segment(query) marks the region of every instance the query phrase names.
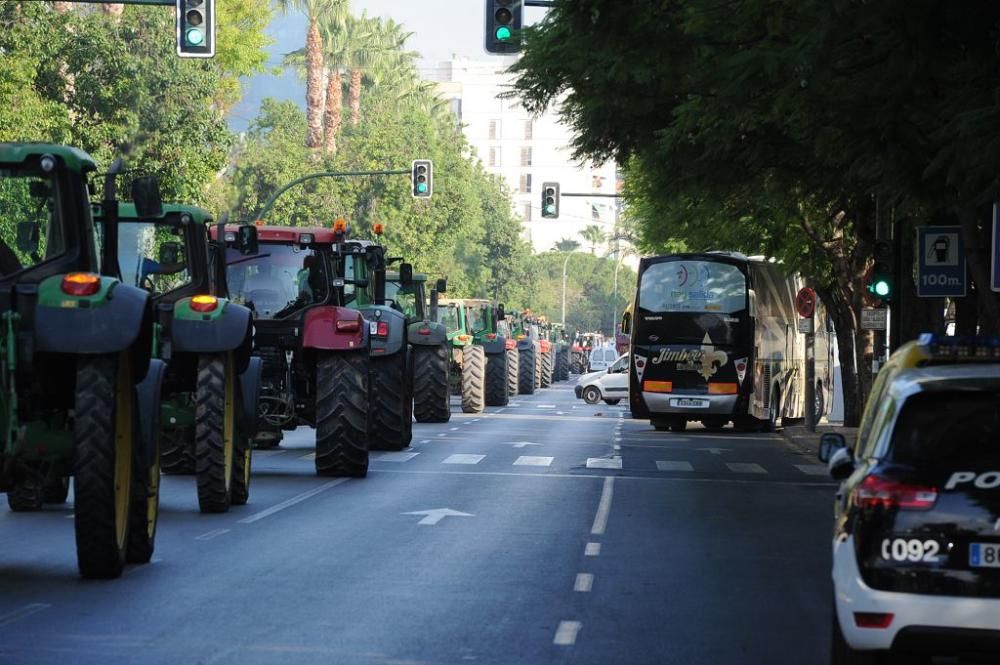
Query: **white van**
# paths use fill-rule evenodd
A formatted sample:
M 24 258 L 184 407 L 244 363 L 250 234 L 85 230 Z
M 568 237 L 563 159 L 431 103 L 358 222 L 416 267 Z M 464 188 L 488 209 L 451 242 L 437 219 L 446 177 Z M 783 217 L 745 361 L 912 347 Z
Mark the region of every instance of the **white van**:
M 589 360 L 591 372 L 604 371 L 618 359 L 619 355 L 613 346 L 609 346 L 596 348 L 591 351 Z

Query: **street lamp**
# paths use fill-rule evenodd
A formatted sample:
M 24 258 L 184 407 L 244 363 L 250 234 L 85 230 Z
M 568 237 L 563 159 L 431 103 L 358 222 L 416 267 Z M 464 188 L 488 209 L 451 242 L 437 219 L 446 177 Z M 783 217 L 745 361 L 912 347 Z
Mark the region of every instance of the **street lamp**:
M 565 326 L 566 306 L 566 292 L 567 272 L 567 268 L 571 253 L 567 253 L 567 256 L 564 262 L 562 278 L 562 305 L 561 322 L 563 326 Z

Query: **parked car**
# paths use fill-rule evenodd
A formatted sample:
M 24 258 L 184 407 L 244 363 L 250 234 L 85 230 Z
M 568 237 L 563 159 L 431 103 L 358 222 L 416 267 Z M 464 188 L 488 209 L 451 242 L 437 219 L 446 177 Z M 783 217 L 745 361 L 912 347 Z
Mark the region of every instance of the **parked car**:
M 595 404 L 602 400 L 611 405 L 617 404 L 628 395 L 628 377 L 629 357 L 627 353 L 617 358 L 611 366 L 604 370 L 594 371 L 584 375 L 580 378 L 574 388 L 576 396 L 589 404 Z

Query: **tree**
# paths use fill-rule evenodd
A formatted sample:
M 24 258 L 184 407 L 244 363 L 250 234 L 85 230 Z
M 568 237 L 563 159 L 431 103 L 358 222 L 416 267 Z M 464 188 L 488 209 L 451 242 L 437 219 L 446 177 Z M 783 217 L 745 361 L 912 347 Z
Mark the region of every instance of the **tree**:
M 554 251 L 561 252 L 573 252 L 579 249 L 580 243 L 577 241 L 570 238 L 564 238 L 556 242 L 553 247 Z
M 589 225 L 579 232 L 579 235 L 585 239 L 590 245 L 592 255 L 596 255 L 596 248 L 598 244 L 604 242 L 607 237 L 602 228 L 598 225 Z

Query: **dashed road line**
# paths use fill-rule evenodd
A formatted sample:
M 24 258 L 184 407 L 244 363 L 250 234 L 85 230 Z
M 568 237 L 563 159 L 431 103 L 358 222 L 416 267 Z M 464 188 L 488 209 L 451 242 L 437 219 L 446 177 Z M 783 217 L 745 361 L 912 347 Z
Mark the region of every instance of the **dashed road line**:
M 656 461 L 656 466 L 659 471 L 681 471 L 690 472 L 694 470 L 692 465 L 688 462 L 684 461 Z
M 575 580 L 574 587 L 574 591 L 579 592 L 589 592 L 592 590 L 594 575 L 589 573 L 578 573 Z
M 561 621 L 556 631 L 553 641 L 553 645 L 564 646 L 570 646 L 575 644 L 579 632 L 582 627 L 581 622 L 575 621 Z
M 599 556 L 601 552 L 601 543 L 597 542 L 588 542 L 585 547 L 585 556 Z
M 725 465 L 732 471 L 738 473 L 766 474 L 767 472 L 763 467 L 755 463 L 748 463 L 730 462 Z
M 0 616 L 0 626 L 5 626 L 14 622 L 45 610 L 53 605 L 46 603 L 31 603 L 15 610 L 9 612 Z
M 485 458 L 485 455 L 467 454 L 453 454 L 446 458 L 441 462 L 444 464 L 452 464 L 473 465 L 477 464 Z
M 550 466 L 555 458 L 548 456 L 519 456 L 513 463 L 513 465 L 520 466 Z
M 340 484 L 347 482 L 349 478 L 338 478 L 306 492 L 300 494 L 269 508 L 237 521 L 243 524 L 250 524 L 274 514 L 280 511 L 295 505 Z
M 418 452 L 383 451 L 382 451 L 374 452 L 369 455 L 375 461 L 400 463 L 408 461 L 419 455 Z
M 195 537 L 195 540 L 206 541 L 210 540 L 229 532 L 231 529 L 225 529 L 221 528 L 219 529 L 215 529 Z
M 606 529 L 613 497 L 615 477 L 606 477 L 603 484 L 601 497 L 596 515 L 591 530 L 591 535 L 603 535 Z

